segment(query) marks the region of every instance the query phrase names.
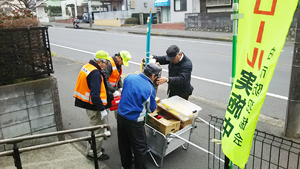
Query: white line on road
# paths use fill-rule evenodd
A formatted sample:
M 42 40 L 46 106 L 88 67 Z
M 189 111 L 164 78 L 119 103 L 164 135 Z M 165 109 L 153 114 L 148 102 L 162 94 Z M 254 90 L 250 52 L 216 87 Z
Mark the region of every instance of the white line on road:
M 195 79 L 196 79 L 212 83 L 221 85 L 230 87 L 231 85 L 231 84 L 223 82 L 217 81 L 218 80 L 209 79 L 205 78 L 192 75 L 191 77 Z M 92 52 L 90 52 L 82 50 L 69 47 L 61 45 L 50 43 L 50 45 L 51 45 L 67 49 L 72 50 L 73 50 L 85 53 L 94 55 L 94 53 Z M 288 100 L 288 97 L 275 94 L 271 93 L 267 93 L 267 95 L 273 97 L 285 100 Z M 131 61 L 128 61 L 132 64 L 139 65 L 140 67 L 140 63 L 135 62 Z M 163 70 L 164 72 L 168 72 L 168 70 L 164 69 Z

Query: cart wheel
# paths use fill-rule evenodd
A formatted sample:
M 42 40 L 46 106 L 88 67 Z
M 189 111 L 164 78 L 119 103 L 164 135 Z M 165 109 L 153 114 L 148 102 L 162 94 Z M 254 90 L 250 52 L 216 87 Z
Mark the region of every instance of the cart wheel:
M 184 143 L 182 146 L 183 149 L 186 150 L 188 149 L 189 145 L 188 143 Z

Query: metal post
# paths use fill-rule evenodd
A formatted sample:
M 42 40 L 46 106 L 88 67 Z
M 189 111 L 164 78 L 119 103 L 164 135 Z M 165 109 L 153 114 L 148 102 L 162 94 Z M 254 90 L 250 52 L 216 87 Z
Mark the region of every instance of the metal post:
M 299 82 L 300 72 L 300 61 L 299 63 L 300 57 L 300 21 L 299 16 L 300 18 L 300 14 L 299 3 L 298 5 L 297 22 L 295 38 L 294 47 L 294 51 L 292 67 L 290 83 L 289 96 L 286 116 L 285 123 L 285 127 L 284 132 L 286 137 L 296 137 L 299 133 L 300 126 L 299 122 L 300 120 L 300 86 Z
M 152 7 L 150 10 L 150 15 L 147 20 L 147 36 L 146 51 L 146 58 L 145 65 L 149 62 L 150 54 L 150 43 L 151 31 L 151 27 L 152 11 Z
M 235 78 L 236 72 L 236 58 L 237 40 L 237 29 L 238 21 L 237 17 L 234 17 L 233 22 L 233 31 L 232 48 L 232 69 L 231 84 L 231 88 L 232 86 Z M 232 169 L 232 163 L 225 154 L 225 162 L 224 169 Z M 233 7 L 233 15 L 237 15 L 238 13 L 238 0 L 234 0 Z
M 16 142 L 15 144 L 14 142 L 13 147 L 13 154 L 15 166 L 17 169 L 22 169 L 22 166 L 20 157 L 20 153 Z
M 148 64 L 150 56 L 150 44 L 151 30 L 151 26 L 152 12 L 152 8 L 150 8 L 150 14 L 147 21 L 147 37 L 146 48 L 146 52 L 145 67 Z M 145 117 L 145 121 L 147 124 L 148 120 L 148 115 L 146 111 Z
M 89 23 L 91 29 L 92 26 L 92 11 L 91 4 L 91 0 L 88 0 L 88 7 L 89 19 Z
M 92 142 L 91 147 L 93 151 L 93 155 L 94 161 L 95 169 L 99 169 L 99 167 L 97 157 L 96 143 L 96 139 L 95 136 L 94 131 L 91 131 L 91 137 L 92 141 L 91 139 Z

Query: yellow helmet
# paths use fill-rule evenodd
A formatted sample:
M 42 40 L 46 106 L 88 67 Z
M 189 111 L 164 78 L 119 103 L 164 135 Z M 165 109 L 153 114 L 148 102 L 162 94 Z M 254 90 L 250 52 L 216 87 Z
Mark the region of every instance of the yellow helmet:
M 120 51 L 120 55 L 122 59 L 123 63 L 123 65 L 127 67 L 128 66 L 128 62 L 131 58 L 131 56 L 129 52 L 127 51 Z
M 100 60 L 101 59 L 108 60 L 109 59 L 109 55 L 106 51 L 102 50 L 100 50 L 96 52 L 94 57 L 96 61 Z

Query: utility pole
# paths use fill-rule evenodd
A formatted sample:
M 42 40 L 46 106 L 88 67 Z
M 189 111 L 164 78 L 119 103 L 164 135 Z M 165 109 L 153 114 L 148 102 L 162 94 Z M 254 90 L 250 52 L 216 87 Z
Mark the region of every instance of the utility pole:
M 91 4 L 91 0 L 88 0 L 88 7 L 89 19 L 90 29 L 92 26 L 92 11 Z
M 298 4 L 296 33 L 295 38 L 294 46 L 293 59 L 291 75 L 288 102 L 286 117 L 285 122 L 285 127 L 284 132 L 286 137 L 299 137 L 300 121 L 300 17 L 300 13 L 299 4 Z

